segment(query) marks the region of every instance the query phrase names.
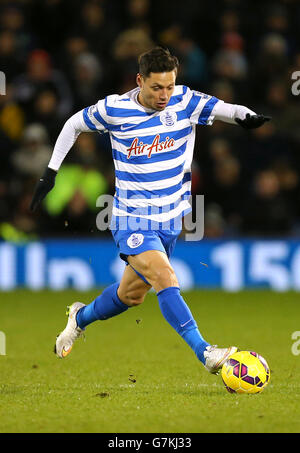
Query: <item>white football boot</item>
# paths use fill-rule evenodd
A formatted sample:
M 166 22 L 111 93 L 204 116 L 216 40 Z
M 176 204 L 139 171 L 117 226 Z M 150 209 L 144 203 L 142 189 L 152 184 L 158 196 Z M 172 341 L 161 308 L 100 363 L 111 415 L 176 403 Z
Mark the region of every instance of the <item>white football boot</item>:
M 67 308 L 68 321 L 65 329 L 58 335 L 56 339 L 56 343 L 54 349 L 55 354 L 60 358 L 65 358 L 71 351 L 74 343 L 76 339 L 77 339 L 83 335 L 84 330 L 79 328 L 76 321 L 76 315 L 80 308 L 84 307 L 86 305 L 80 302 L 76 302 Z
M 218 348 L 216 344 L 213 346 L 207 346 L 206 351 L 204 351 L 205 363 L 205 367 L 210 373 L 215 374 L 219 374 L 219 371 L 228 358 L 233 354 L 238 351 L 238 348 L 233 346 L 226 348 Z

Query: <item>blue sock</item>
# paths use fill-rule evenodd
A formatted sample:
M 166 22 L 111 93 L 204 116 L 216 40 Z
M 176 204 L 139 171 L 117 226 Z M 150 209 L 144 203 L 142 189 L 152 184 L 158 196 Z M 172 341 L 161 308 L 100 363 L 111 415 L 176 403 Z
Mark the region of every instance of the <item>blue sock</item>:
M 83 329 L 89 324 L 97 320 L 104 320 L 110 318 L 119 314 L 127 310 L 129 306 L 123 303 L 119 298 L 117 294 L 117 290 L 119 286 L 119 283 L 115 283 L 104 290 L 94 301 L 82 308 L 77 312 L 76 319 L 78 327 Z
M 157 295 L 161 311 L 166 320 L 187 343 L 193 350 L 198 358 L 203 364 L 205 363 L 204 352 L 209 343 L 204 340 L 199 331 L 196 323 L 189 308 L 180 294 L 180 289 L 177 287 L 169 287 L 158 292 Z

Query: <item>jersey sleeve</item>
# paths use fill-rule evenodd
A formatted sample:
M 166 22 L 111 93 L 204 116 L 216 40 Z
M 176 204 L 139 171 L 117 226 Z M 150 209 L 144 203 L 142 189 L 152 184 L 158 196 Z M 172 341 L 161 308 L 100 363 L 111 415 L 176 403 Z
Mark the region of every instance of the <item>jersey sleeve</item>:
M 80 134 L 79 133 L 92 131 L 88 127 L 83 120 L 82 111 L 79 111 L 67 120 L 64 125 L 56 141 L 50 161 L 48 165 L 52 170 L 58 171 L 63 161 Z
M 107 110 L 108 101 L 113 104 L 119 96 L 117 95 L 111 95 L 100 100 L 94 105 L 85 108 L 82 112 L 84 122 L 88 128 L 92 131 L 96 131 L 100 133 L 105 133 L 110 131 L 115 124 L 113 117 L 108 115 Z
M 109 124 L 105 120 L 105 99 L 99 101 L 94 105 L 87 107 L 82 110 L 83 120 L 85 124 L 91 131 L 95 131 L 100 133 L 104 133 L 109 131 Z
M 201 92 L 193 90 L 188 90 L 189 100 L 186 109 L 187 115 L 190 120 L 192 124 L 207 125 L 212 125 L 214 121 L 215 117 L 213 110 L 215 106 L 219 101 L 219 99 Z

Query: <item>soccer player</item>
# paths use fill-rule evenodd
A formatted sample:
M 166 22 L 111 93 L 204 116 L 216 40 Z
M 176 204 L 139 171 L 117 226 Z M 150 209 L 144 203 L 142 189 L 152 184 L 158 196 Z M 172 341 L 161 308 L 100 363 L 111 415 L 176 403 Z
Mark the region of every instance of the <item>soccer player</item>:
M 81 132 L 109 133 L 116 176 L 115 183 L 116 187 L 112 215 L 111 230 L 121 258 L 127 263 L 121 281 L 108 286 L 94 301 L 87 305 L 76 301 L 69 308 L 67 326 L 56 338 L 55 353 L 62 359 L 70 353 L 75 340 L 80 337 L 87 326 L 97 320 L 106 320 L 142 303 L 150 288 L 154 287 L 162 314 L 166 320 L 192 349 L 208 371 L 216 374 L 228 357 L 236 351 L 237 347 L 220 348 L 207 342 L 202 336 L 187 304 L 181 295 L 178 280 L 169 260 L 181 229 L 181 218 L 192 209 L 188 201 L 191 191 L 191 169 L 196 125 L 212 125 L 215 119 L 249 128 L 259 127 L 271 118 L 256 113 L 243 106 L 230 104 L 182 85 L 176 85 L 176 77 L 179 64 L 177 58 L 161 47 L 155 48 L 139 56 L 139 71 L 136 78 L 137 88 L 121 95 L 110 95 L 105 98 L 75 114 L 67 120 L 56 142 L 48 167 L 37 185 L 31 205 L 33 211 L 54 186 L 56 175 L 64 159 Z

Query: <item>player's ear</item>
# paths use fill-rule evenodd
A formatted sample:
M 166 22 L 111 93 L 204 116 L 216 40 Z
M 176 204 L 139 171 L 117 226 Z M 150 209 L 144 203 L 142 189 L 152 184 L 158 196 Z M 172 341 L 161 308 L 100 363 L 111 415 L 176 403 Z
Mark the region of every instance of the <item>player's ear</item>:
M 142 88 L 142 77 L 140 73 L 138 73 L 136 77 L 136 82 L 139 87 Z

